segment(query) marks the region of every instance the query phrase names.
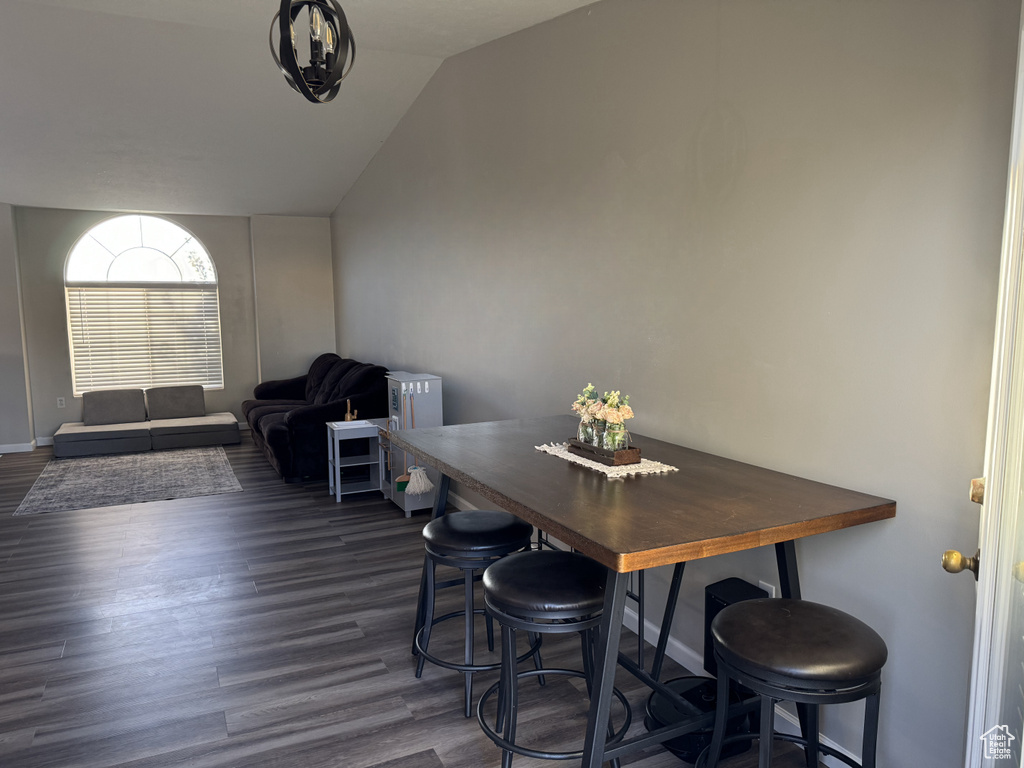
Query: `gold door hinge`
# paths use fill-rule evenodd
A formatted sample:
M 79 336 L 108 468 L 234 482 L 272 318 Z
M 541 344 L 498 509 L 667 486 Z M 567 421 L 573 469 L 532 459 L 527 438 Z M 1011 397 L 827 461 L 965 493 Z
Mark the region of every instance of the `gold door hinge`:
M 985 478 L 976 478 L 971 480 L 970 493 L 970 497 L 971 501 L 980 504 L 984 504 L 985 486 Z

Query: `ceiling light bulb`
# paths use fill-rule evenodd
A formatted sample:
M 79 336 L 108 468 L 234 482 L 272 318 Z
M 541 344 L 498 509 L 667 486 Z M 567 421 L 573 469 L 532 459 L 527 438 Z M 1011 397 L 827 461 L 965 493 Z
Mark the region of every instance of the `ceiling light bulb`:
M 310 34 L 312 39 L 317 42 L 321 42 L 323 31 L 325 24 L 323 16 L 319 7 L 314 5 L 310 11 Z
M 326 24 L 324 28 L 323 42 L 325 53 L 335 53 L 335 37 L 333 28 L 330 24 Z

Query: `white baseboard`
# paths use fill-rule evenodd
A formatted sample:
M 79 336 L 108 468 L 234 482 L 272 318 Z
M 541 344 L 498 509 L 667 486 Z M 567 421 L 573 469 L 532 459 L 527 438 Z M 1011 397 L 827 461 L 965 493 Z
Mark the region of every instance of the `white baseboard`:
M 776 730 L 787 735 L 800 735 L 799 721 L 795 713 L 792 713 L 776 705 Z M 861 764 L 861 756 L 852 752 L 826 736 L 820 736 L 820 743 L 854 760 L 857 764 Z M 828 755 L 820 756 L 819 761 L 829 768 L 849 768 L 846 764 L 834 757 Z
M 703 668 L 704 663 L 703 652 L 698 652 L 670 635 L 666 648 L 666 655 L 694 674 L 699 675 L 705 674 Z M 659 627 L 649 619 L 644 619 L 645 630 L 644 635 L 646 642 L 653 646 L 657 643 L 660 632 Z M 638 634 L 638 615 L 635 609 L 627 606 L 624 613 L 623 625 Z
M 22 443 L 20 444 L 10 444 L 0 445 L 0 454 L 7 453 L 12 453 L 31 452 L 36 447 L 36 443 Z
M 474 510 L 478 508 L 463 497 L 451 491 L 450 490 L 448 496 L 449 502 L 459 510 Z

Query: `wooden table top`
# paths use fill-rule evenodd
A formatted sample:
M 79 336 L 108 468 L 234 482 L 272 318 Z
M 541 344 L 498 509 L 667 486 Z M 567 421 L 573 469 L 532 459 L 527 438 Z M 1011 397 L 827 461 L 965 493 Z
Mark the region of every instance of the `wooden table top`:
M 644 457 L 677 467 L 679 472 L 615 479 L 540 451 L 535 446 L 575 437 L 578 418 L 570 415 L 532 419 L 477 423 L 391 432 L 391 442 L 493 502 L 616 571 L 626 572 L 758 547 L 893 517 L 897 508 L 894 501 L 812 481 L 633 434 L 632 438 Z

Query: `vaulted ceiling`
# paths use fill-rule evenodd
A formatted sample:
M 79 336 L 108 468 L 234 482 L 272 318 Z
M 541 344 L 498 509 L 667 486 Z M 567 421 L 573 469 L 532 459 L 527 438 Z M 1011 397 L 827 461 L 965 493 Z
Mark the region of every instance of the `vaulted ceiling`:
M 44 207 L 236 215 L 275 214 L 324 216 L 331 213 L 445 58 L 588 4 L 593 0 L 341 0 L 358 45 L 355 67 L 332 103 L 312 104 L 290 89 L 271 58 L 267 37 L 278 0 L 1 0 L 0 5 L 0 203 Z

